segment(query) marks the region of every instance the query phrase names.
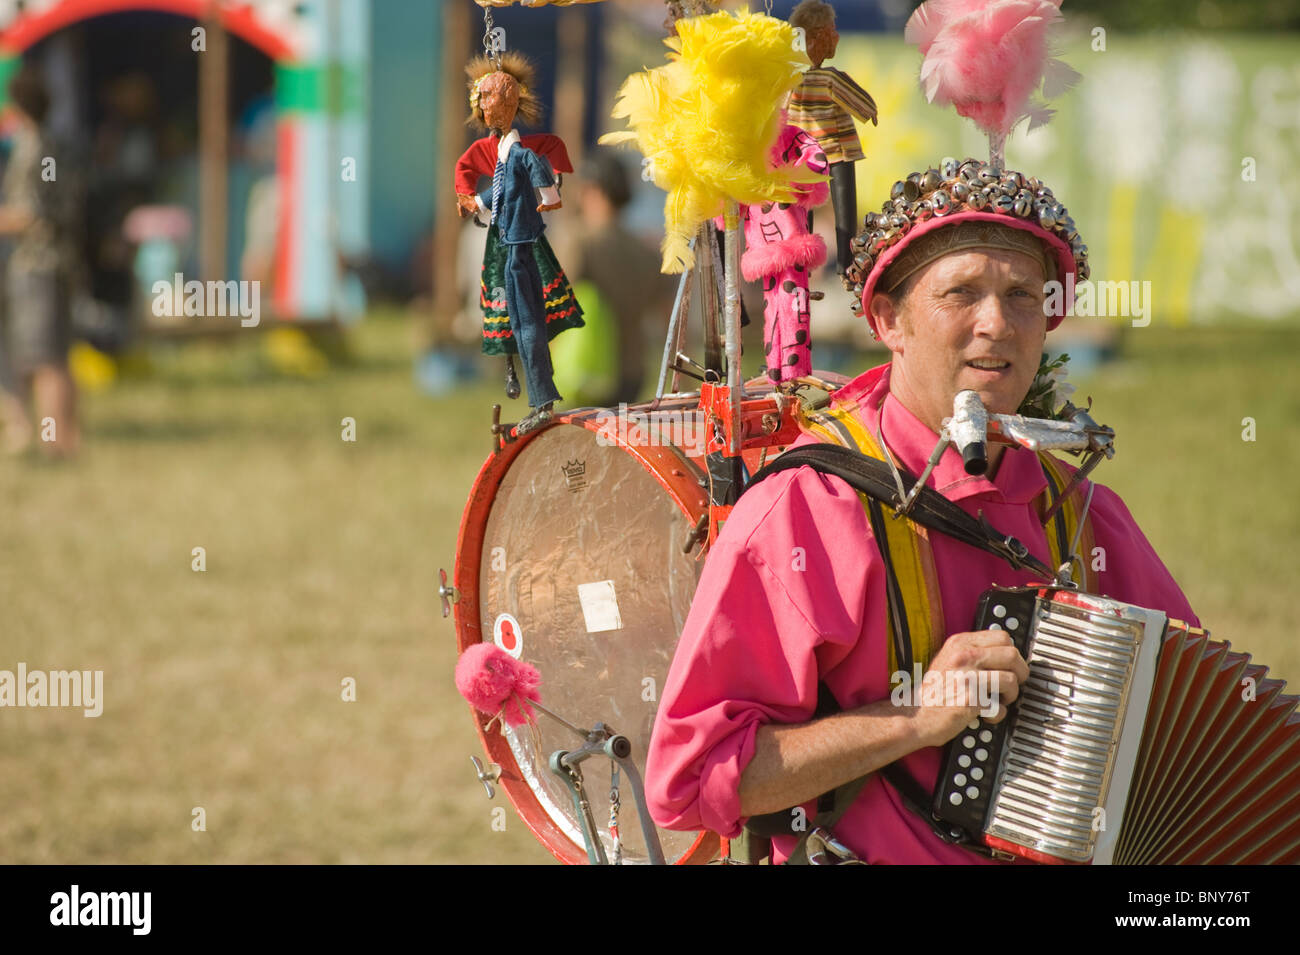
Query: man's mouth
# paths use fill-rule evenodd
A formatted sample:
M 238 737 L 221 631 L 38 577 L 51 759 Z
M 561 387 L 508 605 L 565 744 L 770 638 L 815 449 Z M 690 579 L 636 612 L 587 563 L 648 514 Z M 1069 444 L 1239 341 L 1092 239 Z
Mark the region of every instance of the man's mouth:
M 1011 366 L 1010 362 L 994 359 L 976 359 L 966 362 L 967 366 L 981 370 L 996 371 L 1009 369 Z

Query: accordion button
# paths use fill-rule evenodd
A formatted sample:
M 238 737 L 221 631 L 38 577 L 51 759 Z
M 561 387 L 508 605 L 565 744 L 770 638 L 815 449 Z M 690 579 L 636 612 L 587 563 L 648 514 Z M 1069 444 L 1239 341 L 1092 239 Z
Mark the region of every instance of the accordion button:
M 959 766 L 963 768 L 967 768 L 971 766 L 971 760 L 970 756 L 963 754 L 959 755 L 957 762 Z
M 995 622 L 990 624 L 988 630 L 999 631 L 1003 629 L 1000 623 Z
M 960 805 L 963 801 L 962 793 L 954 792 L 950 794 L 949 801 L 954 805 Z
M 1007 620 L 1007 629 L 1013 631 L 1018 629 L 1020 625 L 1020 621 L 1015 618 L 1011 618 Z
M 964 774 L 958 773 L 953 778 L 953 784 L 960 787 L 966 785 L 967 778 Z
M 977 767 L 970 770 L 970 778 L 978 782 L 983 779 L 984 772 L 981 768 Z
M 971 799 L 976 799 L 979 795 L 979 791 L 977 787 L 971 786 L 966 789 L 966 796 Z
M 988 757 L 988 752 L 984 748 L 980 748 L 975 751 L 975 756 L 976 760 L 981 761 L 985 761 Z
M 990 730 L 985 729 L 979 733 L 979 740 L 986 743 L 991 742 L 993 735 Z
M 975 747 L 975 740 L 974 736 L 968 735 L 962 738 L 962 746 L 968 749 Z
M 994 605 L 992 612 L 994 616 L 998 618 L 1004 618 L 1007 614 L 1007 608 L 1003 605 Z

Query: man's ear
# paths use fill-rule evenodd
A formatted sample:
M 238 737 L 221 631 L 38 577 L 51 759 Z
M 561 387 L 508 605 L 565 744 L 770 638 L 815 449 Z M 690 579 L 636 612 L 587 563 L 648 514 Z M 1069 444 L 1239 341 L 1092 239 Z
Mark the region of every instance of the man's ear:
M 878 292 L 873 295 L 871 302 L 871 311 L 880 340 L 891 352 L 901 354 L 903 350 L 903 337 L 901 315 L 888 295 Z

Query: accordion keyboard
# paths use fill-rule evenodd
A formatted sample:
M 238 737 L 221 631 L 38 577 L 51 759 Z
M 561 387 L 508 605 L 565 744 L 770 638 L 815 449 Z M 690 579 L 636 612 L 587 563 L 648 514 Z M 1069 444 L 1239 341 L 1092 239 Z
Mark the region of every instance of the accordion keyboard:
M 932 810 L 937 818 L 972 833 L 982 832 L 989 808 L 994 779 L 1010 724 L 1009 719 L 995 725 L 982 718 L 972 722 L 948 744 Z M 1037 588 L 1022 590 L 991 590 L 982 595 L 972 630 L 1005 630 L 1021 654 L 1025 656 L 1037 599 Z
M 950 745 L 948 762 L 936 793 L 935 814 L 996 845 L 1009 844 L 1030 850 L 1026 855 L 1078 862 L 1093 860 L 1100 834 L 1119 825 L 1141 728 L 1165 616 L 1107 599 L 1063 591 L 994 590 L 982 598 L 975 629 L 1008 629 L 1029 665 L 1030 675 L 1004 724 L 963 731 Z M 966 738 L 975 735 L 977 751 L 986 733 L 992 737 L 987 747 L 995 769 L 992 782 L 972 799 L 952 800 L 962 778 L 961 754 L 971 751 Z M 1126 730 L 1125 716 L 1135 693 L 1142 698 Z

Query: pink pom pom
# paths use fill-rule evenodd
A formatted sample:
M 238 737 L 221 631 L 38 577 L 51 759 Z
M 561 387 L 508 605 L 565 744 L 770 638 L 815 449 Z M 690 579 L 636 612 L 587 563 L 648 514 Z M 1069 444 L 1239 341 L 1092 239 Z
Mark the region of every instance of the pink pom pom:
M 1028 116 L 1046 116 L 1041 106 L 1030 102 L 1033 95 L 1047 73 L 1050 96 L 1065 90 L 1078 76 L 1061 62 L 1049 59 L 1048 30 L 1061 20 L 1060 0 L 927 0 L 909 19 L 904 38 L 918 46 L 924 57 L 920 78 L 929 101 L 943 105 L 953 105 L 959 114 L 971 119 L 992 136 L 1004 136 L 1022 119 Z
M 457 662 L 455 680 L 458 691 L 476 709 L 493 716 L 502 715 L 507 724 L 514 727 L 534 720 L 533 712 L 524 706 L 524 701 L 540 701 L 540 673 L 534 665 L 516 659 L 492 643 L 479 643 L 464 651 Z

